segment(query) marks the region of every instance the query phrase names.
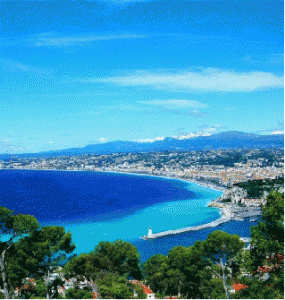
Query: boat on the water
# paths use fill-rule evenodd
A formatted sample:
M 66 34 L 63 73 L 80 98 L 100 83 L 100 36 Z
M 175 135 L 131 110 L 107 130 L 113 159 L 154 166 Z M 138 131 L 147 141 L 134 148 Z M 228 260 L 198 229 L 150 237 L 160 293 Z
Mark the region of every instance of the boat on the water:
M 250 220 L 248 221 L 253 222 L 257 220 L 258 219 L 254 218 L 250 218 Z

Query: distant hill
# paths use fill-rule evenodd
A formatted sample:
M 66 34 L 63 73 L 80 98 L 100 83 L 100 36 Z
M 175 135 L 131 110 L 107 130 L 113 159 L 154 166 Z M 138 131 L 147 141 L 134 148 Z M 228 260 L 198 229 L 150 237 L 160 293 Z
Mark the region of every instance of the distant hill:
M 222 132 L 224 133 L 214 134 L 210 136 L 203 136 L 180 140 L 175 138 L 166 138 L 163 140 L 150 143 L 129 142 L 121 141 L 110 142 L 102 144 L 98 144 L 88 145 L 82 148 L 72 148 L 64 150 L 52 151 L 29 154 L 18 154 L 10 155 L 4 154 L 0 155 L 0 159 L 3 159 L 17 156 L 18 157 L 41 157 L 62 156 L 90 154 L 101 154 L 120 153 L 143 152 L 166 151 L 191 151 L 204 150 L 227 149 L 249 149 L 258 148 L 262 149 L 279 148 L 284 148 L 284 135 L 261 135 L 238 132 Z

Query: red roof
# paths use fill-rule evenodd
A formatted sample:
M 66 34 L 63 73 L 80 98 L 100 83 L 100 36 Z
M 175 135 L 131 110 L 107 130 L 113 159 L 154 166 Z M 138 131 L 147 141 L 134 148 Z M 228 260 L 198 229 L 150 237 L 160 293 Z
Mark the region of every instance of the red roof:
M 237 291 L 244 289 L 249 287 L 246 285 L 240 284 L 242 283 L 237 283 L 233 285 L 233 287 L 235 290 L 236 291 Z
M 149 295 L 149 294 L 153 294 L 152 290 L 142 282 L 138 280 L 131 280 L 129 281 L 133 284 L 138 284 L 142 286 L 143 288 L 143 293 Z
M 148 287 L 146 285 L 142 284 L 143 289 L 143 293 L 149 295 L 149 294 L 153 294 L 152 290 Z

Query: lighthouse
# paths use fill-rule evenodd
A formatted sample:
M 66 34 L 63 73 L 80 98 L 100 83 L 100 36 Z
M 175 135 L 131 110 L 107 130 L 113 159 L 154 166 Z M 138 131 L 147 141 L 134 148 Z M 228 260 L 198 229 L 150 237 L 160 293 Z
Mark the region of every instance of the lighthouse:
M 152 237 L 152 229 L 150 226 L 149 228 L 147 237 L 150 238 Z

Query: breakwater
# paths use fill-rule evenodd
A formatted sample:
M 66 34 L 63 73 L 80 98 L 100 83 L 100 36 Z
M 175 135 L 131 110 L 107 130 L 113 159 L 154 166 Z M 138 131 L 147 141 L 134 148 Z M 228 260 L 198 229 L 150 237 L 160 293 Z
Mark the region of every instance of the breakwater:
M 164 231 L 157 233 L 152 233 L 151 228 L 147 235 L 141 237 L 141 239 L 149 240 L 158 238 L 192 231 L 196 231 L 215 227 L 221 224 L 231 221 L 242 221 L 248 217 L 255 217 L 262 214 L 260 207 L 241 207 L 236 204 L 224 204 L 216 203 L 216 201 L 213 201 L 207 205 L 210 206 L 215 206 L 221 209 L 222 216 L 218 219 L 209 223 L 204 224 L 200 225 L 182 228 L 181 229 Z
M 201 230 L 212 227 L 215 227 L 223 223 L 228 222 L 233 219 L 229 216 L 222 216 L 222 217 L 214 221 L 209 223 L 196 226 L 193 226 L 175 230 L 170 230 L 157 233 L 150 233 L 147 235 L 141 237 L 141 238 L 146 240 L 150 239 L 154 239 L 166 236 L 178 234 L 192 231 L 196 231 Z

